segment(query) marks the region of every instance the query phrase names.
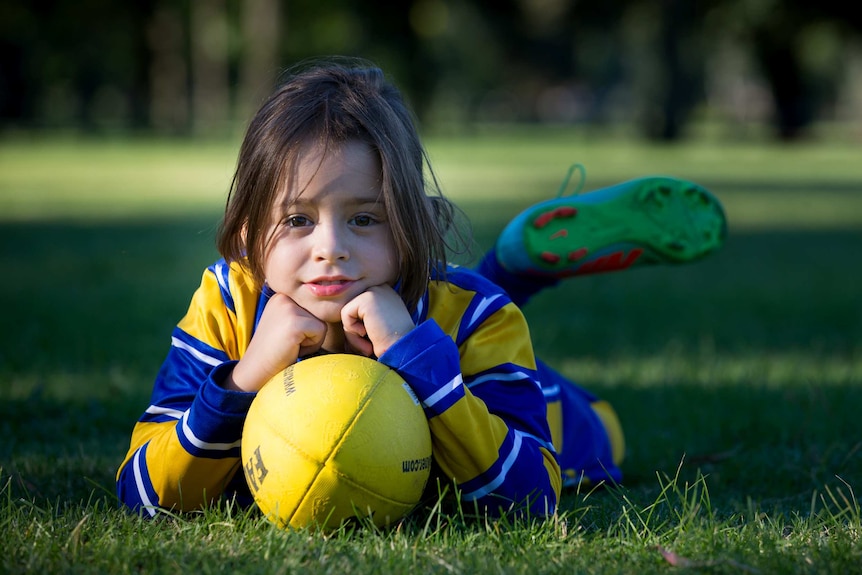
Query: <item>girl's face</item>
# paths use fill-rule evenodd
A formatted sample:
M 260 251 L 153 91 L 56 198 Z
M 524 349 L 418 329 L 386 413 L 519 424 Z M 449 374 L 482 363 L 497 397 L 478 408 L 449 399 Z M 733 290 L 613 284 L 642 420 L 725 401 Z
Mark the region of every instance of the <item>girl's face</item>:
M 371 287 L 385 284 L 394 285 L 400 273 L 395 246 L 383 202 L 379 159 L 365 143 L 353 140 L 332 149 L 323 158 L 321 146 L 307 145 L 276 199 L 268 235 L 270 240 L 265 251 L 264 270 L 267 283 L 275 292 L 285 295 L 316 317 L 327 323 L 340 323 L 342 306 Z

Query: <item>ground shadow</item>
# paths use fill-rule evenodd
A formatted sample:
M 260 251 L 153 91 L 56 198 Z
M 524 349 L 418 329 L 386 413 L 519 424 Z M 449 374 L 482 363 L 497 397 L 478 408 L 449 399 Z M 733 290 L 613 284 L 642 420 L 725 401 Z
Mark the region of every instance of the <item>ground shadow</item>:
M 0 263 L 9 275 L 0 287 L 0 301 L 8 328 L 0 332 L 0 373 L 4 386 L 0 401 L 0 468 L 18 494 L 27 492 L 49 501 L 86 499 L 96 485 L 112 489 L 113 475 L 127 447 L 132 424 L 145 405 L 152 379 L 168 347 L 170 331 L 183 314 L 204 268 L 217 257 L 213 248 L 216 215 L 201 217 L 129 222 L 0 224 Z M 599 363 L 618 357 L 651 357 L 663 354 L 674 341 L 678 353 L 702 354 L 704 344 L 715 357 L 811 349 L 847 358 L 858 352 L 862 337 L 862 301 L 858 296 L 862 234 L 859 230 L 783 231 L 734 233 L 722 252 L 698 264 L 681 268 L 657 268 L 578 279 L 549 290 L 525 307 L 539 354 L 552 364 L 586 356 Z M 619 382 L 602 390 L 618 407 L 631 439 L 626 474 L 633 485 L 655 486 L 654 471 L 673 471 L 685 456 L 691 469 L 707 469 L 715 483 L 732 494 L 778 499 L 803 493 L 835 474 L 862 477 L 855 438 L 859 434 L 854 406 L 862 404 L 858 383 L 850 373 L 844 382 L 823 387 L 731 386 L 710 388 L 688 380 L 668 380 L 658 389 Z M 498 216 L 475 220 L 477 252 L 489 245 L 502 224 Z M 605 384 L 585 379 L 585 386 Z

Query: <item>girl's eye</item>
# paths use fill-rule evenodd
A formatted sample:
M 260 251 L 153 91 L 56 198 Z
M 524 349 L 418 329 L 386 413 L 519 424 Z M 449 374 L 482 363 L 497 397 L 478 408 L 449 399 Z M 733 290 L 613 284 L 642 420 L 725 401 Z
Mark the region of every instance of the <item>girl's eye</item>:
M 302 227 L 306 226 L 311 225 L 310 219 L 304 216 L 300 215 L 294 215 L 288 216 L 285 220 L 285 224 L 289 227 Z
M 352 220 L 352 224 L 362 227 L 373 225 L 375 223 L 375 219 L 369 215 L 364 214 L 355 216 Z

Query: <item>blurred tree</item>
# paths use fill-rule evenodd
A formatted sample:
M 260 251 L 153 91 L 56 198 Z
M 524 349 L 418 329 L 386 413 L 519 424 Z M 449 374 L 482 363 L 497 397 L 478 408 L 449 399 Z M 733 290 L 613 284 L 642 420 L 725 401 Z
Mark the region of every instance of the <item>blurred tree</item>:
M 225 134 L 229 126 L 230 115 L 229 80 L 229 30 L 226 0 L 193 0 L 189 2 L 190 12 L 192 130 L 197 135 Z
M 11 122 L 50 127 L 72 124 L 88 131 L 122 128 L 134 123 L 147 123 L 146 107 L 138 96 L 147 84 L 145 41 L 140 25 L 150 8 L 150 0 L 144 0 L 127 5 L 106 0 L 82 0 L 73 3 L 60 0 L 25 1 L 4 1 L 0 27 L 0 43 L 3 47 L 0 61 L 3 119 Z
M 801 13 L 779 8 L 768 17 L 752 26 L 751 35 L 755 54 L 765 78 L 770 85 L 775 111 L 775 126 L 780 139 L 789 140 L 799 137 L 806 126 L 810 125 L 814 115 L 814 107 L 801 63 L 799 49 L 799 39 L 804 25 L 801 19 L 806 17 Z
M 146 24 L 151 20 L 156 0 L 135 0 L 130 8 L 131 16 L 134 25 L 130 26 L 131 42 L 131 57 L 133 65 L 128 91 L 129 107 L 129 124 L 133 129 L 140 130 L 149 128 L 151 124 L 149 99 L 151 91 L 151 65 L 152 55 L 149 49 L 148 33 Z
M 0 120 L 1 124 L 24 125 L 33 123 L 37 115 L 36 99 L 39 88 L 35 72 L 38 58 L 35 52 L 38 45 L 36 35 L 37 23 L 36 16 L 31 7 L 21 2 L 13 2 L 4 6 L 0 20 Z
M 132 3 L 97 0 L 4 0 L 0 17 L 0 126 L 73 127 L 88 130 L 147 128 L 167 134 L 224 134 L 232 121 L 246 122 L 283 67 L 307 57 L 329 54 L 361 55 L 377 62 L 395 78 L 422 118 L 464 126 L 473 121 L 592 122 L 637 122 L 648 137 L 665 140 L 683 138 L 687 124 L 706 99 L 707 73 L 734 68 L 710 65 L 717 45 L 730 46 L 760 63 L 759 76 L 770 87 L 776 134 L 789 139 L 803 134 L 810 123 L 822 117 L 843 75 L 842 45 L 862 32 L 862 18 L 845 0 L 605 0 L 591 3 L 574 0 L 410 0 L 406 2 L 333 0 L 138 0 Z M 710 86 L 733 83 L 735 78 L 710 79 Z
M 706 2 L 692 2 L 688 0 L 662 0 L 660 4 L 656 42 L 659 60 L 662 64 L 660 73 L 653 83 L 652 96 L 649 101 L 651 113 L 646 114 L 644 124 L 645 133 L 653 139 L 668 141 L 679 139 L 692 109 L 703 100 L 703 75 L 704 55 L 702 46 L 698 40 L 702 36 L 704 12 L 708 7 Z
M 834 25 L 833 31 L 842 36 L 862 34 L 862 15 L 849 3 L 839 0 L 820 0 L 813 2 L 802 0 L 776 0 L 751 7 L 738 0 L 738 9 L 747 19 L 745 30 L 762 73 L 770 87 L 775 112 L 774 123 L 777 136 L 785 140 L 793 140 L 804 136 L 808 127 L 815 121 L 825 101 L 835 91 L 842 63 L 837 51 L 828 61 L 806 64 L 806 54 L 812 47 L 807 41 L 810 32 L 825 24 Z
M 237 117 L 241 119 L 249 118 L 270 91 L 279 73 L 279 40 L 286 20 L 281 3 L 277 0 L 244 0 L 240 6 L 240 64 L 238 75 Z
M 189 109 L 190 105 L 188 60 L 187 55 L 187 33 L 181 5 L 177 1 L 159 0 L 151 17 L 145 24 L 148 50 L 151 64 L 149 68 L 150 88 L 149 97 L 151 126 L 158 132 L 168 134 L 183 134 L 189 132 L 191 126 Z

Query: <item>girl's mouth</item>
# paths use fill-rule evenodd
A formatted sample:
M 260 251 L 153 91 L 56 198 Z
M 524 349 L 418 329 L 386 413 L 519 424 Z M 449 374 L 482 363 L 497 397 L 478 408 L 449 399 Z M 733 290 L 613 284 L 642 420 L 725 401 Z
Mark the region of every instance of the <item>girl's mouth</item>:
M 341 279 L 336 280 L 314 280 L 305 284 L 312 293 L 314 295 L 318 297 L 337 297 L 348 291 L 355 282 L 351 280 Z

